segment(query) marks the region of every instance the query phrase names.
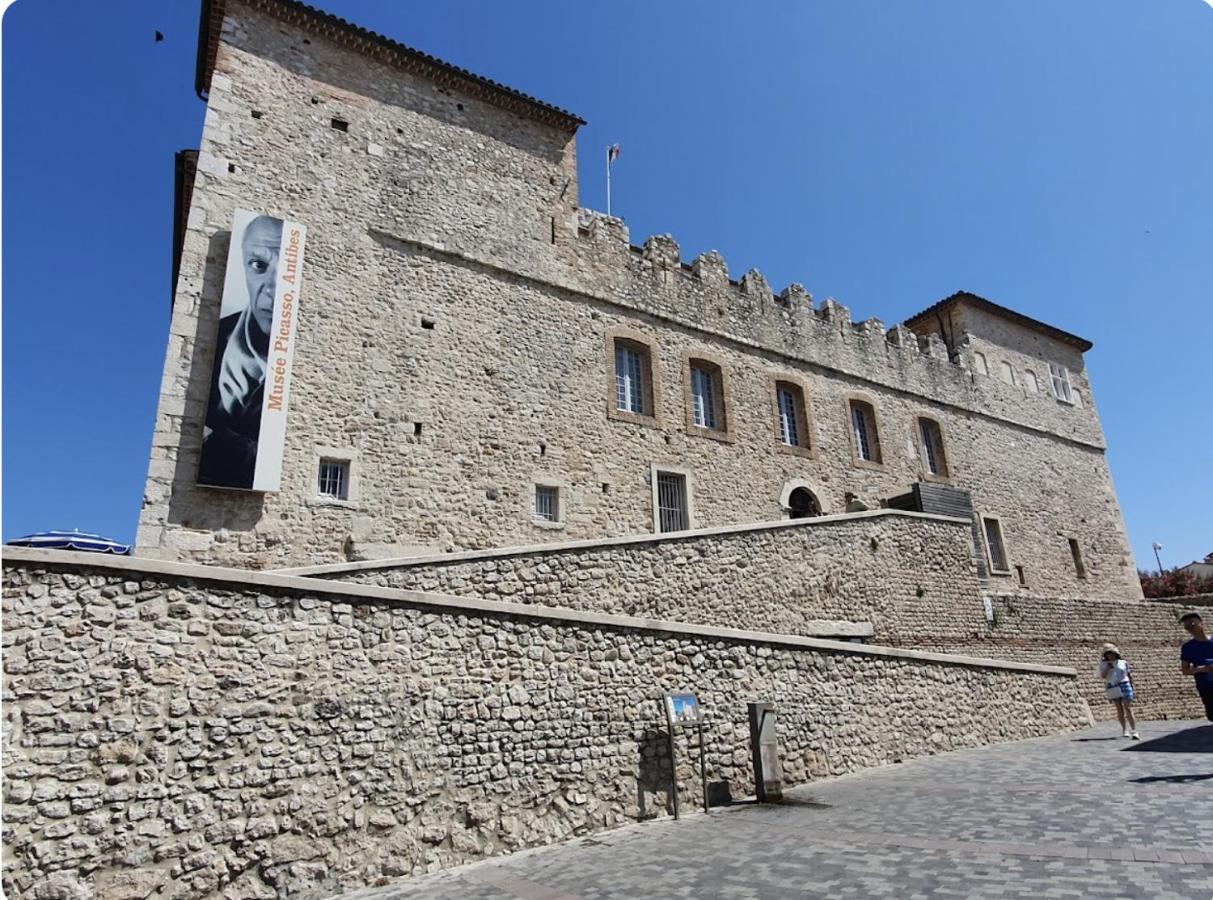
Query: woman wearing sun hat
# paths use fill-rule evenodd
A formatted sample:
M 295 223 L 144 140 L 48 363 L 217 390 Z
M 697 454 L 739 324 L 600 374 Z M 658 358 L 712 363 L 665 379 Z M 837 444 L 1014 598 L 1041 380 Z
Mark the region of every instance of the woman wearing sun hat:
M 1132 710 L 1134 691 L 1128 662 L 1121 658 L 1119 650 L 1114 644 L 1106 643 L 1101 648 L 1101 657 L 1098 669 L 1099 675 L 1105 684 L 1105 694 L 1108 700 L 1115 705 L 1118 719 L 1122 728 L 1124 737 L 1139 740 L 1140 736 L 1137 730 Z

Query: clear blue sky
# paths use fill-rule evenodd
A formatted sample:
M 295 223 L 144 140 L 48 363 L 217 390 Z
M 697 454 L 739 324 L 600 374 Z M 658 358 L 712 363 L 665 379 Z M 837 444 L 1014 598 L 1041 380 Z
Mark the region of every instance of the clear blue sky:
M 1152 568 L 1151 541 L 1162 542 L 1164 565 L 1182 564 L 1213 550 L 1213 313 L 1213 8 L 1201 0 L 1118 0 L 759 2 L 474 2 L 414 3 L 320 0 L 324 9 L 578 113 L 590 123 L 580 134 L 582 205 L 603 208 L 602 147 L 618 140 L 614 203 L 637 244 L 652 233 L 671 232 L 688 258 L 710 247 L 722 251 L 734 276 L 758 267 L 777 290 L 799 280 L 819 299 L 834 295 L 859 317 L 877 316 L 891 324 L 962 287 L 1095 341 L 1087 359 L 1110 448 L 1111 464 L 1137 561 Z M 196 2 L 19 0 L 3 17 L 3 535 L 72 526 L 130 540 L 137 521 L 169 319 L 173 152 L 198 145 L 205 106 L 193 95 Z

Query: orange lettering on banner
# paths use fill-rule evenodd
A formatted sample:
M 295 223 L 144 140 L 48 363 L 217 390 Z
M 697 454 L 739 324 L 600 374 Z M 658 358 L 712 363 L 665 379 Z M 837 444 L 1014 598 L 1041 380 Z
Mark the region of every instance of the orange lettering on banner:
M 293 309 L 296 297 L 292 290 L 282 293 L 278 330 L 273 343 L 273 350 L 278 353 L 286 354 L 289 350 L 293 326 Z M 272 411 L 283 412 L 287 377 L 287 360 L 285 355 L 276 358 L 271 370 L 272 376 L 271 384 L 267 399 L 266 408 Z M 298 267 L 299 246 L 301 235 L 299 229 L 291 229 L 284 257 L 286 265 L 281 277 L 282 281 L 293 286 L 296 282 Z

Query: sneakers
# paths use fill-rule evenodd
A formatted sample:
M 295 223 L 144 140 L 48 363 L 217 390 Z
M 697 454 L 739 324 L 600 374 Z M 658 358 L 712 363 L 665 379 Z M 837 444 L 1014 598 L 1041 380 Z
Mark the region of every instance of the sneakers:
M 1132 740 L 1140 740 L 1141 738 L 1137 730 L 1133 730 L 1129 736 Z
M 1132 733 L 1127 727 L 1123 732 L 1123 737 L 1127 739 L 1132 738 Z

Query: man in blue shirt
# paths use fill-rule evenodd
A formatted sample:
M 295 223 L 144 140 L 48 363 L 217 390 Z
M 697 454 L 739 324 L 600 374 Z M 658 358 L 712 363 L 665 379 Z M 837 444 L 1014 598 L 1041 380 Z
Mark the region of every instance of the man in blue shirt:
M 1180 655 L 1183 675 L 1195 675 L 1196 688 L 1203 702 L 1207 718 L 1213 722 L 1213 642 L 1207 634 L 1200 615 L 1192 611 L 1181 618 L 1180 623 L 1193 638 L 1183 644 Z

